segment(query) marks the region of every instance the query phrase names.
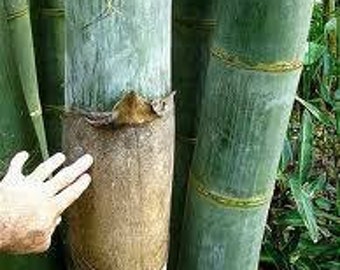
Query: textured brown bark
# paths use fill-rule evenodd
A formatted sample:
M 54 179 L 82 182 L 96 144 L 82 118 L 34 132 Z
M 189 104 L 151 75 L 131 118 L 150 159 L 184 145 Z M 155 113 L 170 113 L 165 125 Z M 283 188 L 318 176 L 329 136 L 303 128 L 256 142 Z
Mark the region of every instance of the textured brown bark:
M 68 236 L 74 265 L 71 269 L 126 270 L 157 270 L 166 268 L 168 241 L 168 229 L 170 206 L 171 185 L 173 169 L 174 137 L 174 114 L 173 98 L 167 99 L 165 114 L 149 123 L 135 126 L 126 126 L 115 129 L 107 127 L 94 127 L 81 115 L 71 114 L 64 119 L 64 149 L 72 161 L 85 152 L 93 155 L 95 160 L 91 173 L 93 181 L 90 187 L 84 194 L 67 212 L 67 220 L 70 225 Z

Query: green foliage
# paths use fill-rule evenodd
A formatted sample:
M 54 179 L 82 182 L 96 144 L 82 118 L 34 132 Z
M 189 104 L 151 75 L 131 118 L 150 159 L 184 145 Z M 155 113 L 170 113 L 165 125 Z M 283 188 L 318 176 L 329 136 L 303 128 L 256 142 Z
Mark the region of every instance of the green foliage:
M 332 270 L 340 269 L 340 221 L 336 202 L 339 197 L 339 192 L 337 160 L 339 151 L 339 139 L 336 135 L 339 129 L 339 88 L 336 83 L 339 76 L 339 72 L 337 56 L 332 52 L 332 41 L 328 36 L 337 31 L 334 16 L 326 21 L 324 19 L 324 10 L 322 4 L 315 5 L 309 39 L 309 46 L 304 58 L 304 68 L 294 109 L 281 157 L 276 188 L 269 216 L 261 257 L 261 269 Z
M 302 126 L 300 138 L 301 138 L 300 148 L 299 163 L 299 173 L 298 180 L 300 185 L 302 185 L 305 181 L 307 179 L 308 173 L 311 167 L 312 163 L 312 149 L 313 133 L 312 135 L 313 129 L 313 125 L 310 113 L 309 112 L 305 110 L 303 113 L 302 122 Z
M 322 56 L 325 52 L 326 48 L 324 45 L 319 44 L 315 42 L 309 42 L 308 46 L 308 50 L 305 55 L 304 58 L 303 63 L 305 66 L 309 66 L 315 64 Z

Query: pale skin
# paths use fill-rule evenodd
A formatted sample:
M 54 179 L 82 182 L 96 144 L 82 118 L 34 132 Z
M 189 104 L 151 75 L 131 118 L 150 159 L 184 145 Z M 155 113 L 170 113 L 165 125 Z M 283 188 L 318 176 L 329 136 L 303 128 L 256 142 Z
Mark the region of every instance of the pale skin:
M 62 169 L 52 177 L 52 173 L 63 165 L 66 159 L 65 155 L 59 152 L 38 166 L 33 172 L 28 175 L 23 175 L 22 171 L 23 167 L 29 156 L 27 152 L 20 152 L 12 159 L 7 173 L 0 183 L 0 252 L 7 252 L 19 254 L 44 252 L 49 248 L 52 235 L 55 229 L 61 221 L 61 215 L 86 189 L 90 185 L 91 177 L 86 172 L 93 163 L 93 158 L 89 155 L 85 155 L 69 166 Z

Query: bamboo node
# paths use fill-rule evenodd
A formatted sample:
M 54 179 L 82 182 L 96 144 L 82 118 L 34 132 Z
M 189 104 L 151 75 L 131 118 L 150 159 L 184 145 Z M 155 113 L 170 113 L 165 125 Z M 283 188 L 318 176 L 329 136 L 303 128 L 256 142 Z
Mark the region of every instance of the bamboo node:
M 246 198 L 237 198 L 232 196 L 228 196 L 224 194 L 220 194 L 214 191 L 210 190 L 201 183 L 193 178 L 192 173 L 191 175 L 189 183 L 200 196 L 205 199 L 211 202 L 219 205 L 226 208 L 236 208 L 245 209 L 250 208 L 259 207 L 266 204 L 270 202 L 272 195 L 270 194 L 263 194 Z
M 37 117 L 41 115 L 42 115 L 42 111 L 39 109 L 36 110 L 32 112 L 30 112 L 30 115 L 32 118 Z
M 22 17 L 26 15 L 28 15 L 29 9 L 28 5 L 25 6 L 25 7 L 19 10 L 14 11 L 9 13 L 8 15 L 7 13 L 7 20 L 9 21 L 17 18 Z
M 215 28 L 217 24 L 216 20 L 212 19 L 205 19 L 187 18 L 177 18 L 176 17 L 175 22 L 178 26 L 182 26 L 188 28 L 193 28 L 193 29 L 209 31 L 214 29 Z
M 190 137 L 177 133 L 176 135 L 176 139 L 183 142 L 191 144 L 196 144 L 197 142 L 197 138 L 195 137 Z
M 119 8 L 115 6 L 113 2 L 115 0 L 107 0 L 105 9 L 97 16 L 89 22 L 85 24 L 82 28 L 82 30 L 86 30 L 87 29 L 94 24 L 104 20 L 110 17 L 115 14 L 119 15 L 119 16 L 123 17 L 123 13 Z
M 62 8 L 43 8 L 41 9 L 40 10 L 40 14 L 45 16 L 58 17 L 64 17 L 65 13 L 65 10 Z
M 240 56 L 230 54 L 221 48 L 211 48 L 211 54 L 225 64 L 226 66 L 242 68 L 248 70 L 252 70 L 266 72 L 270 72 L 277 73 L 293 71 L 302 68 L 303 65 L 301 61 L 297 60 L 287 61 L 282 61 L 270 63 L 256 63 L 246 59 L 242 59 Z

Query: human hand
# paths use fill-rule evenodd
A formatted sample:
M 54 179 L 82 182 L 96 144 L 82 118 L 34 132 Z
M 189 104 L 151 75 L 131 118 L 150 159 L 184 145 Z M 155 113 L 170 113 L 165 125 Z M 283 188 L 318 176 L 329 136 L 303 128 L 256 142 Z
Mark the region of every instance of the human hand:
M 51 242 L 51 237 L 56 227 L 60 222 L 62 213 L 68 207 L 80 196 L 90 183 L 91 179 L 88 174 L 84 174 L 93 163 L 93 158 L 89 155 L 85 155 L 69 166 L 62 169 L 52 178 L 48 179 L 51 174 L 63 164 L 66 158 L 64 154 L 60 153 L 56 154 L 38 166 L 31 174 L 24 176 L 22 172 L 23 167 L 29 156 L 27 152 L 20 152 L 11 161 L 10 166 L 6 175 L 0 183 L 0 250 L 16 253 L 34 253 L 46 251 L 49 247 Z

